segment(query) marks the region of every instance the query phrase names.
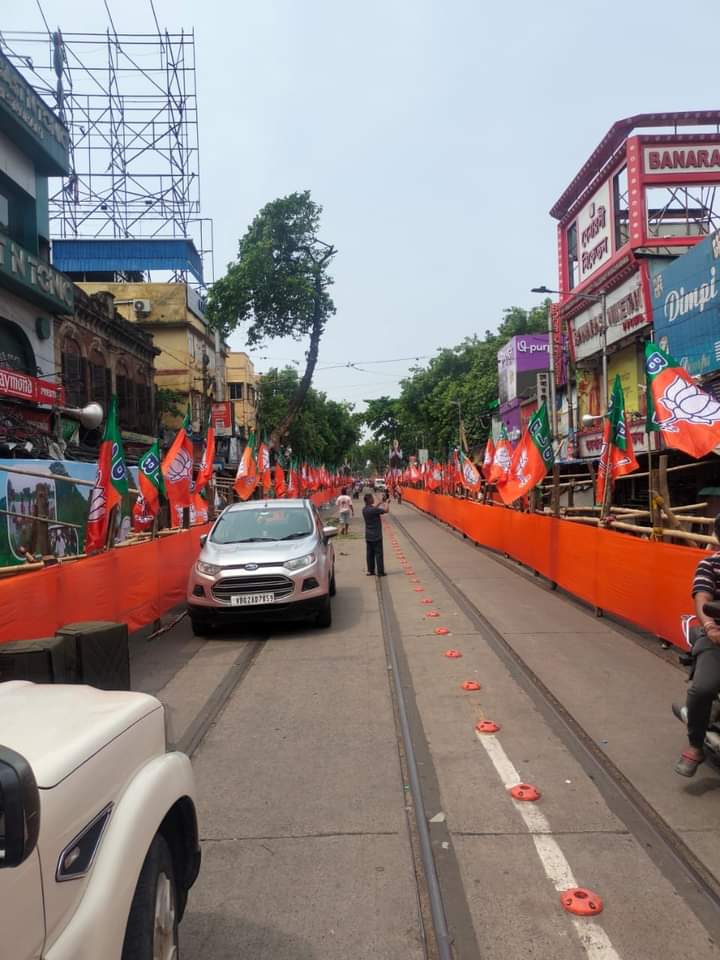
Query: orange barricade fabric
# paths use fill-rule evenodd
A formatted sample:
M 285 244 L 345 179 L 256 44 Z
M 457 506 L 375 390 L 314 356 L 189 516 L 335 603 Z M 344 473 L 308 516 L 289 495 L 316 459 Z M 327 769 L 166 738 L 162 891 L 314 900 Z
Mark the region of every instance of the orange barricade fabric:
M 679 647 L 683 646 L 680 619 L 682 614 L 692 612 L 691 585 L 697 563 L 707 554 L 698 549 L 657 542 L 560 519 L 516 511 L 406 487 L 402 493 L 405 500 L 462 532 L 478 544 L 506 554 L 555 582 L 566 591 Z
M 136 630 L 157 618 L 183 600 L 190 566 L 199 553 L 199 536 L 211 529 L 208 523 L 171 536 L 124 548 L 117 548 L 97 556 L 0 581 L 0 643 L 53 636 L 57 629 L 65 624 L 78 621 L 103 620 L 127 623 L 130 631 Z

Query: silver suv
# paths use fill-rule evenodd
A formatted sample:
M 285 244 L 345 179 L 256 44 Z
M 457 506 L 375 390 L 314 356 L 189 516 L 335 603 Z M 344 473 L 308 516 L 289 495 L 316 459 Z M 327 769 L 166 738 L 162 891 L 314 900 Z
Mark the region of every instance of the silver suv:
M 188 609 L 193 631 L 197 635 L 205 635 L 218 624 L 253 617 L 272 619 L 291 619 L 313 616 L 318 627 L 330 627 L 332 618 L 331 598 L 335 593 L 335 556 L 331 538 L 337 534 L 337 527 L 324 526 L 316 507 L 308 500 L 282 500 L 253 501 L 231 505 L 221 513 L 207 537 L 202 540 L 202 550 L 190 573 L 187 592 Z

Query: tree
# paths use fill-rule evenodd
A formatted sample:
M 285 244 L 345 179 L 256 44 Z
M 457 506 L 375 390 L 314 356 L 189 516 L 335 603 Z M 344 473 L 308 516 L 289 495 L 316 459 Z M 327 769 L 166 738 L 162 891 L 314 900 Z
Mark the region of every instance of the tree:
M 248 345 L 253 346 L 275 338 L 290 337 L 296 340 L 309 336 L 305 370 L 282 418 L 272 427 L 271 444 L 277 448 L 301 409 L 309 391 L 318 357 L 320 340 L 328 320 L 336 311 L 328 290 L 333 282 L 327 271 L 336 253 L 336 249 L 318 238 L 322 207 L 311 200 L 309 191 L 291 194 L 267 204 L 257 215 L 240 242 L 237 261 L 229 265 L 226 274 L 213 285 L 208 298 L 207 313 L 210 322 L 226 336 L 242 324 L 247 324 L 246 337 Z
M 310 387 L 307 392 L 304 403 L 291 423 L 286 434 L 288 445 L 292 448 L 293 456 L 324 463 L 329 467 L 340 467 L 350 454 L 360 437 L 361 420 L 352 410 L 352 405 L 328 399 L 325 394 Z M 289 406 L 297 392 L 299 381 L 298 372 L 291 366 L 279 370 L 274 368 L 262 377 L 259 383 L 258 432 L 273 431 L 276 424 L 283 421 L 286 417 Z
M 456 346 L 440 350 L 424 368 L 417 367 L 402 381 L 399 398 L 383 397 L 366 402 L 365 421 L 374 439 L 387 444 L 397 436 L 406 455 L 422 445 L 428 448 L 432 456 L 446 458 L 450 449 L 459 443 L 459 404 L 471 449 L 483 445 L 490 431 L 492 409 L 498 404 L 497 351 L 513 336 L 547 331 L 547 304 L 529 311 L 515 307 L 506 310 L 496 333 L 487 330 L 484 339 L 469 337 Z

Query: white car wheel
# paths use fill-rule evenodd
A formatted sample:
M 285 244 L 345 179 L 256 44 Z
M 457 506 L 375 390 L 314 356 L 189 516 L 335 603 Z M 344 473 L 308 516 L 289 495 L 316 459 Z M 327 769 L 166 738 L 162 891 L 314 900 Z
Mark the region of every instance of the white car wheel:
M 178 953 L 176 908 L 174 882 L 162 871 L 157 877 L 153 939 L 153 960 L 176 960 Z

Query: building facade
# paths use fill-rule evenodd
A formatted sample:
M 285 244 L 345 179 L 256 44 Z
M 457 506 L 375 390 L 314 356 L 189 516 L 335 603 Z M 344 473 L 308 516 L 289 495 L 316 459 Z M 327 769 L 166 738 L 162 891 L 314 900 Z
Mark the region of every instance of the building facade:
M 159 352 L 154 346 L 152 336 L 123 318 L 115 308 L 113 297 L 106 293 L 88 294 L 78 288 L 76 295 L 74 316 L 57 319 L 55 330 L 55 353 L 60 359 L 66 404 L 71 407 L 81 407 L 96 400 L 106 411 L 112 394 L 117 395 L 119 420 L 127 454 L 131 457 L 145 450 L 157 435 L 158 425 L 155 412 L 154 362 Z M 97 446 L 100 431 L 85 431 L 81 426 L 73 439 L 81 452 Z
M 0 51 L 0 443 L 26 443 L 25 454 L 41 454 L 51 432 L 52 408 L 62 404 L 63 394 L 59 363 L 55 353 L 53 329 L 56 317 L 74 312 L 74 289 L 71 281 L 51 266 L 48 215 L 48 177 L 65 175 L 69 170 L 67 129 Z
M 557 433 L 565 425 L 566 456 L 597 457 L 601 446 L 601 416 L 607 409 L 609 390 L 617 373 L 621 377 L 636 453 L 647 451 L 648 439 L 643 427 L 646 410 L 643 367 L 643 344 L 651 335 L 654 278 L 671 263 L 720 227 L 720 133 L 720 111 L 696 111 L 692 112 L 638 115 L 615 123 L 549 212 L 558 221 L 557 238 L 559 301 L 552 309 L 552 363 L 557 399 L 554 416 Z
M 219 342 L 204 315 L 202 300 L 187 283 L 83 281 L 77 284 L 88 293 L 104 292 L 113 295 L 117 309 L 127 321 L 151 334 L 158 352 L 154 366 L 155 383 L 158 390 L 168 390 L 177 395 L 176 407 L 180 413 L 163 415 L 162 426 L 167 430 L 175 430 L 182 421 L 186 406 L 190 405 L 193 430 L 200 435 L 207 423 L 212 403 L 225 399 L 225 361 L 228 347 Z
M 258 384 L 259 378 L 255 372 L 254 365 L 246 353 L 238 351 L 230 351 L 226 360 L 227 398 L 232 404 L 234 435 L 246 440 L 248 433 L 256 429 L 257 423 L 258 395 Z

